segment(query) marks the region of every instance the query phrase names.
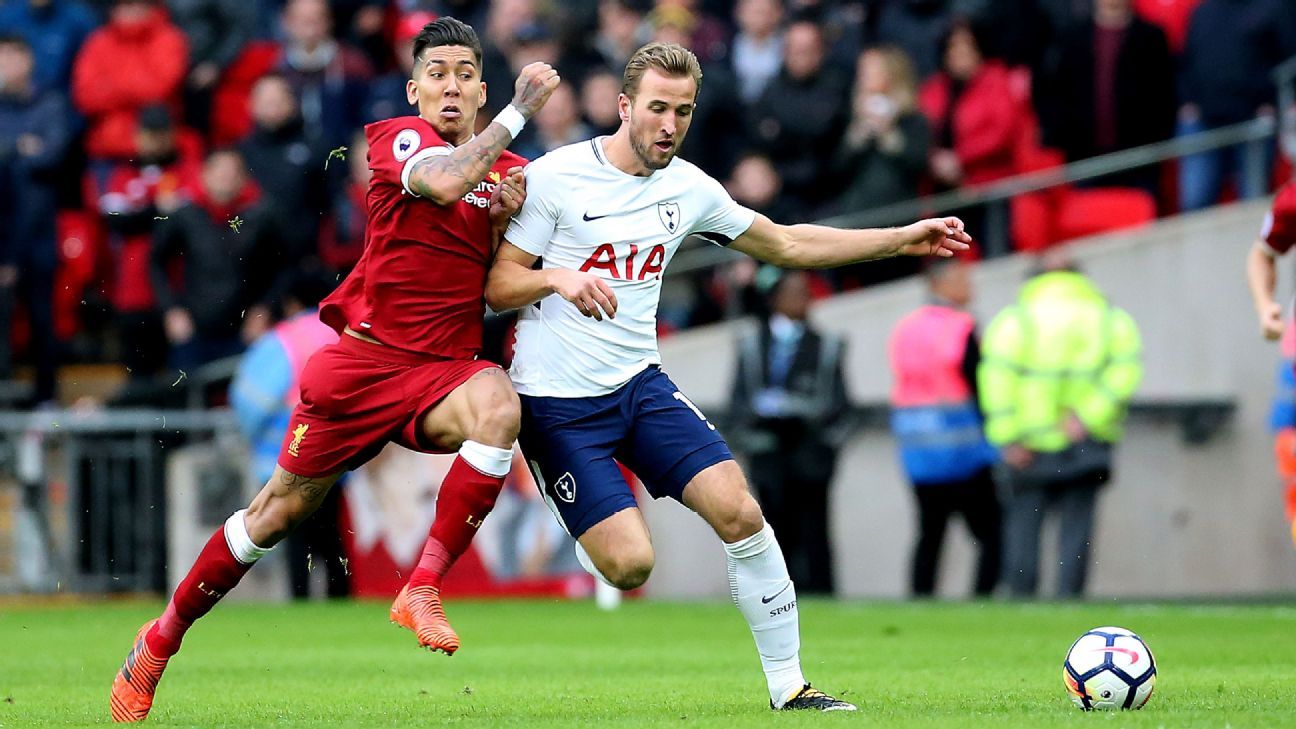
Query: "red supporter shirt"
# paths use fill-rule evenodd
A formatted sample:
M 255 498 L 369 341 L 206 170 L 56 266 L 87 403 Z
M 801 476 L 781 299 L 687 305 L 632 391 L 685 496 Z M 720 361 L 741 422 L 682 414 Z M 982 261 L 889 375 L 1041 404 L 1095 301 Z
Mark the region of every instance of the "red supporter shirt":
M 1266 216 L 1260 237 L 1275 254 L 1282 255 L 1296 245 L 1296 182 L 1289 182 L 1280 189 L 1275 199 L 1271 212 Z
M 526 160 L 508 151 L 501 154 L 484 181 L 458 201 L 445 207 L 420 198 L 407 189 L 409 170 L 421 159 L 448 153 L 454 148 L 441 139 L 431 124 L 419 117 L 407 116 L 376 122 L 366 127 L 369 166 L 373 173 L 367 193 L 368 219 L 364 252 L 356 266 L 341 286 L 321 303 L 321 319 L 340 333 L 346 325 L 387 345 L 436 358 L 462 360 L 475 359 L 482 347 L 485 281 L 493 255 L 488 214 L 489 200 L 498 181 L 509 167 L 524 165 Z

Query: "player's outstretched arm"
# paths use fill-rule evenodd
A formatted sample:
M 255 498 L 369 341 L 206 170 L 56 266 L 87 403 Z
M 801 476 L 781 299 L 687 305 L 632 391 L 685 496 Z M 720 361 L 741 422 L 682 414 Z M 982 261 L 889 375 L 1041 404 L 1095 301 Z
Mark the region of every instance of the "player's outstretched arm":
M 531 118 L 544 104 L 560 81 L 557 71 L 546 63 L 534 62 L 523 68 L 515 83 L 515 94 L 509 108 L 496 117 L 486 129 L 466 144 L 454 149 L 450 154 L 435 156 L 417 162 L 410 170 L 408 186 L 411 191 L 439 205 L 447 205 L 461 198 L 479 184 L 525 121 Z M 518 114 L 522 119 L 508 126 L 510 116 L 515 120 Z
M 783 268 L 827 268 L 902 255 L 919 256 L 933 255 L 947 257 L 968 249 L 972 239 L 965 231 L 963 222 L 955 217 L 927 219 L 899 228 L 850 230 L 810 224 L 788 225 L 775 224 L 766 216 L 758 214 L 749 229 L 735 240 L 730 247 L 758 259 Z
M 1275 299 L 1274 295 L 1276 284 L 1276 263 L 1274 253 L 1263 240 L 1256 240 L 1247 256 L 1247 281 L 1252 294 L 1262 333 L 1265 338 L 1275 340 L 1281 337 L 1283 330 L 1283 317 L 1282 306 Z
M 497 253 L 486 284 L 485 299 L 488 306 L 498 312 L 525 307 L 555 293 L 575 305 L 582 314 L 600 321 L 605 317 L 614 318 L 617 307 L 617 299 L 609 286 L 599 277 L 590 273 L 557 268 L 536 270 L 532 268 L 539 258 L 504 240 Z

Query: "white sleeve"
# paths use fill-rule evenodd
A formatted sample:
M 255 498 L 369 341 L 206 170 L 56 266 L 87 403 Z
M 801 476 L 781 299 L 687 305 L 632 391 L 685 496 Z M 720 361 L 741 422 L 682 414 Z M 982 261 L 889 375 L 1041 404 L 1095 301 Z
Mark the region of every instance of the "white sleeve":
M 526 197 L 522 207 L 509 224 L 504 235 L 504 240 L 532 255 L 543 256 L 555 230 L 562 208 L 560 201 L 561 192 L 548 168 L 547 160 L 542 158 L 526 166 L 524 172 L 526 183 Z
M 708 176 L 700 174 L 700 180 L 696 188 L 698 198 L 704 207 L 702 214 L 694 225 L 691 233 L 699 235 L 717 245 L 727 246 L 747 231 L 754 222 L 756 213 L 734 201 L 719 182 Z

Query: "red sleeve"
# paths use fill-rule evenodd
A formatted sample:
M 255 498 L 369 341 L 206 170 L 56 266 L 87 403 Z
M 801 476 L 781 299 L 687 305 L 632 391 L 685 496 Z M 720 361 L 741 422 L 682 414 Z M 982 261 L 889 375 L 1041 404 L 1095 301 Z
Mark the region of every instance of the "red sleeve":
M 366 130 L 369 144 L 368 162 L 374 176 L 377 180 L 405 188 L 405 173 L 416 161 L 440 154 L 448 154 L 453 148 L 443 141 L 431 126 L 417 117 L 405 117 L 371 124 Z
M 103 30 L 94 32 L 80 50 L 74 62 L 72 77 L 72 93 L 73 101 L 81 112 L 88 115 L 98 114 L 120 107 L 129 106 L 129 100 L 118 93 L 115 87 L 105 82 L 111 76 L 96 72 L 102 65 L 102 56 L 108 44 Z
M 188 54 L 187 38 L 176 28 L 168 24 L 160 29 L 151 44 L 149 55 L 151 62 L 148 72 L 123 74 L 118 81 L 121 92 L 135 104 L 144 105 L 165 101 L 179 90 L 186 74 Z
M 1261 233 L 1261 238 L 1272 251 L 1281 256 L 1296 245 L 1296 183 L 1289 183 L 1280 190 L 1274 202 L 1272 210 L 1266 217 Z

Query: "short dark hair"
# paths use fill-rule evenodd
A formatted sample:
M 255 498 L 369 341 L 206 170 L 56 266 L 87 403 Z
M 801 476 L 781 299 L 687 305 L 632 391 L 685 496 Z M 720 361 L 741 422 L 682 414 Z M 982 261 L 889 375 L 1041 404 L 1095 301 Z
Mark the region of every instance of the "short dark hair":
M 22 35 L 14 33 L 0 33 L 0 46 L 15 46 L 32 54 L 32 49 L 28 40 Z
M 414 40 L 413 49 L 413 60 L 417 62 L 427 48 L 445 46 L 463 46 L 473 51 L 477 65 L 481 66 L 483 53 L 481 43 L 474 29 L 469 25 L 449 16 L 443 16 L 424 26 Z

